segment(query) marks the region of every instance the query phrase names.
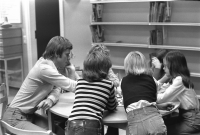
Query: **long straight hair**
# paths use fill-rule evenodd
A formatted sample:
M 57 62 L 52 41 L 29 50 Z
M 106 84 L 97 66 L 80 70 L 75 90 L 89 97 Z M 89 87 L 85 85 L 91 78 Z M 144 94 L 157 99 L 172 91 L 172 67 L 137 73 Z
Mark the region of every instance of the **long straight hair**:
M 166 66 L 168 67 L 170 75 L 172 76 L 172 79 L 178 76 L 181 76 L 182 77 L 182 81 L 185 87 L 188 88 L 194 88 L 194 86 L 192 82 L 190 80 L 190 72 L 188 68 L 186 59 L 184 55 L 179 51 L 171 51 L 169 52 L 168 52 L 164 59 L 165 59 L 167 64 Z M 172 83 L 172 80 L 169 82 Z

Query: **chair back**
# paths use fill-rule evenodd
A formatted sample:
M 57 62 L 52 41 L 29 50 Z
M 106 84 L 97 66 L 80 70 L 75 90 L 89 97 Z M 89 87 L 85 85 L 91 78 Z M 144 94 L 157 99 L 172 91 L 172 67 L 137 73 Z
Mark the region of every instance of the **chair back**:
M 4 83 L 3 82 L 0 86 L 0 121 L 2 120 L 3 114 L 5 111 L 6 107 L 8 103 L 8 100 L 7 91 Z M 4 131 L 4 128 L 3 130 L 2 126 L 0 122 L 0 135 L 1 133 L 3 135 Z
M 1 121 L 2 126 L 11 133 L 15 134 L 16 135 L 53 135 L 52 131 L 48 130 L 49 131 L 33 131 L 20 129 L 10 126 L 10 125 L 3 121 Z M 9 135 L 9 133 L 6 134 Z
M 2 83 L 0 87 L 0 135 L 10 135 L 10 134 L 5 132 L 5 131 L 9 131 L 9 132 L 14 134 L 17 135 L 53 135 L 52 131 L 48 130 L 50 131 L 38 131 L 24 130 L 13 127 L 9 125 L 9 124 L 2 120 L 3 113 L 5 112 L 6 107 L 8 103 L 8 100 L 7 91 L 4 83 Z
M 2 116 L 5 111 L 7 104 L 8 104 L 8 100 L 7 91 L 4 83 L 2 83 L 0 87 L 0 109 L 1 107 L 0 112 L 0 121 L 2 118 Z

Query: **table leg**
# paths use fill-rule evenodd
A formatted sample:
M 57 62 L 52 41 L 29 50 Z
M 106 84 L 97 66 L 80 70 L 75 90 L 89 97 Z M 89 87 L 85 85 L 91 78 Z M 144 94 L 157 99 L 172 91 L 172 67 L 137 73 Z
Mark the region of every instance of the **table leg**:
M 55 132 L 55 127 L 53 123 L 54 121 L 53 115 L 52 115 L 51 111 L 48 110 L 47 113 L 48 111 L 48 124 L 49 130 L 52 130 L 50 131 Z
M 106 135 L 119 135 L 119 129 L 114 127 L 108 126 L 107 130 Z

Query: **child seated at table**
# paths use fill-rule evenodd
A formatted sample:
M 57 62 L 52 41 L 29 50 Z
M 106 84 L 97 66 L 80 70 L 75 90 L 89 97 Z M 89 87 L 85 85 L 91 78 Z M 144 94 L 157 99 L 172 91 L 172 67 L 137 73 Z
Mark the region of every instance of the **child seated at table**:
M 122 79 L 121 86 L 123 97 L 125 111 L 127 112 L 127 116 L 128 124 L 126 132 L 127 135 L 154 135 L 156 134 L 165 135 L 167 134 L 167 130 L 161 115 L 158 110 L 156 106 L 157 92 L 157 87 L 148 65 L 145 57 L 142 53 L 137 51 L 134 51 L 129 53 L 126 57 L 124 61 L 124 65 L 126 76 Z
M 160 83 L 167 83 L 169 80 L 168 76 L 166 75 L 164 70 L 163 67 L 164 67 L 163 64 L 163 59 L 169 51 L 165 49 L 158 49 L 160 50 L 156 50 L 156 52 L 149 54 L 150 60 L 150 66 L 152 71 L 152 75 L 157 81 L 158 79 Z M 163 93 L 167 86 L 163 85 L 164 86 L 159 86 L 162 88 L 159 88 L 158 93 Z
M 166 88 L 164 93 L 159 93 L 157 96 L 157 103 L 174 102 L 180 101 L 179 114 L 179 116 L 174 118 L 175 119 L 166 119 L 165 122 L 167 129 L 168 134 L 173 135 L 185 134 L 199 132 L 200 130 L 200 116 L 199 105 L 199 101 L 196 94 L 194 90 L 194 86 L 190 79 L 190 72 L 188 68 L 186 59 L 184 55 L 181 52 L 177 51 L 171 51 L 165 56 L 163 61 L 164 63 L 164 69 L 167 76 L 170 76 L 170 80 L 168 84 L 168 87 Z
M 150 66 L 152 70 L 153 77 L 157 80 L 161 79 L 165 74 L 163 67 L 163 59 L 168 52 L 168 50 L 164 49 L 158 49 L 160 50 L 156 50 L 155 52 L 149 54 L 150 60 Z
M 110 80 L 106 79 L 108 75 L 109 69 L 110 69 L 112 65 L 109 56 L 105 55 L 105 54 L 98 51 L 94 51 L 94 52 L 89 53 L 84 61 L 83 67 L 83 79 L 79 79 L 76 88 L 74 105 L 68 120 L 66 123 L 65 131 L 65 135 L 76 135 L 74 134 L 83 135 L 103 135 L 103 128 L 102 121 L 103 113 L 105 109 L 112 110 L 116 109 L 117 105 L 117 100 L 116 102 L 115 95 L 114 86 L 112 82 Z

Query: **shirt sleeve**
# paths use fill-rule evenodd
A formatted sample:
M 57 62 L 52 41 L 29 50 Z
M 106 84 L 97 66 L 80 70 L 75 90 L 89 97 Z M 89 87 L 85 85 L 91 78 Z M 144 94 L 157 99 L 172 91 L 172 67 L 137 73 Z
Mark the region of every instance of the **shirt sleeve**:
M 42 79 L 51 84 L 55 86 L 60 87 L 65 90 L 73 92 L 75 91 L 75 88 L 77 84 L 77 81 L 75 81 L 71 79 L 66 77 L 58 72 L 57 69 L 55 69 L 49 65 L 44 65 L 46 66 L 41 66 L 40 72 L 41 76 L 41 80 Z
M 179 76 L 180 77 L 176 77 L 173 81 L 171 85 L 168 86 L 170 87 L 167 87 L 164 93 L 161 93 L 157 94 L 157 103 L 161 103 L 173 101 L 177 100 L 179 95 L 183 93 L 182 92 L 186 89 L 185 88 L 182 82 L 182 78 Z
M 48 96 L 47 98 L 51 99 L 52 100 L 54 104 L 58 101 L 61 91 L 61 88 L 59 87 L 54 86 L 52 91 L 51 92 Z
M 112 111 L 112 110 L 116 109 L 117 105 L 117 101 L 115 97 L 115 95 L 114 84 L 111 90 L 110 96 L 108 100 L 107 109 L 108 110 Z
M 120 82 L 117 76 L 110 67 L 108 74 L 108 79 L 113 82 L 114 86 L 117 87 L 119 86 Z

